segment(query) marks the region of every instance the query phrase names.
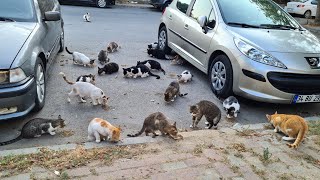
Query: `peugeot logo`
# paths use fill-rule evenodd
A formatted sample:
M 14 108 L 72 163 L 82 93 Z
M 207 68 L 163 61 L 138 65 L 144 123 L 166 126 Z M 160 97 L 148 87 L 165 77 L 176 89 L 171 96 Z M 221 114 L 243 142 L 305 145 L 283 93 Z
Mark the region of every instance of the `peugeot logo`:
M 305 57 L 312 69 L 313 68 L 319 68 L 320 66 L 320 62 L 319 57 Z

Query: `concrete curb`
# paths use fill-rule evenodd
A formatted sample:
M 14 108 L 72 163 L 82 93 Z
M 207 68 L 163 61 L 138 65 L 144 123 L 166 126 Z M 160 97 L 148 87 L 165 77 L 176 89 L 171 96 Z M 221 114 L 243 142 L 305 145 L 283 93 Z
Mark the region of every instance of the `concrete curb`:
M 147 4 L 117 4 L 113 7 L 128 8 L 135 8 L 146 9 L 155 8 L 151 5 Z

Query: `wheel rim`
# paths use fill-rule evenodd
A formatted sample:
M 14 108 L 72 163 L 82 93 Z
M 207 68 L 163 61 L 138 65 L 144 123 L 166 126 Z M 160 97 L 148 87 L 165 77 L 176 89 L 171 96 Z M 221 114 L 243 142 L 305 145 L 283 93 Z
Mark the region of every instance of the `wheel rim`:
M 311 14 L 310 10 L 309 12 L 308 10 L 305 14 L 306 19 L 307 18 L 310 18 Z
M 44 99 L 45 91 L 45 80 L 43 68 L 41 65 L 40 63 L 37 68 L 36 75 L 37 93 L 39 103 L 42 103 Z
M 167 40 L 166 36 L 166 32 L 163 30 L 162 30 L 159 35 L 159 48 L 163 50 L 165 48 L 166 44 L 166 38 Z
M 226 70 L 225 66 L 222 62 L 218 61 L 213 66 L 211 70 L 211 81 L 213 86 L 215 90 L 221 90 L 225 86 L 226 78 Z
M 101 7 L 105 7 L 106 5 L 106 1 L 104 0 L 98 0 L 98 6 Z
M 61 43 L 60 45 L 63 49 L 64 47 L 63 48 L 64 44 L 64 32 L 62 32 L 61 37 Z

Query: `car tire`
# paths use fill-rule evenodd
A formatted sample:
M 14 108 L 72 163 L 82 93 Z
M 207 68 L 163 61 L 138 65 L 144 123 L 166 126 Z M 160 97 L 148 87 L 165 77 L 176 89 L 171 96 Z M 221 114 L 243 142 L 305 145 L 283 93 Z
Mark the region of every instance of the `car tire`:
M 308 10 L 304 13 L 304 17 L 307 19 L 309 19 L 313 16 L 311 16 L 311 12 L 312 11 Z
M 43 107 L 45 103 L 46 87 L 46 77 L 45 72 L 44 65 L 41 59 L 38 57 L 36 62 L 35 65 L 34 76 L 36 83 L 36 91 L 35 102 L 35 106 L 33 110 L 36 112 L 41 110 Z
M 64 50 L 64 30 L 62 30 L 62 35 L 61 33 L 60 41 L 59 46 L 60 44 L 59 52 L 63 52 Z
M 107 7 L 107 0 L 96 0 L 96 6 L 99 8 L 103 8 Z
M 233 94 L 233 89 L 232 91 L 233 85 L 233 71 L 231 63 L 229 59 L 226 55 L 217 55 L 219 56 L 215 57 L 210 66 L 209 73 L 209 78 L 210 86 L 212 90 L 217 96 L 219 98 L 226 98 Z
M 164 52 L 166 54 L 170 54 L 171 50 L 168 46 L 168 40 L 167 31 L 165 26 L 164 26 L 160 28 L 158 35 L 158 48 Z

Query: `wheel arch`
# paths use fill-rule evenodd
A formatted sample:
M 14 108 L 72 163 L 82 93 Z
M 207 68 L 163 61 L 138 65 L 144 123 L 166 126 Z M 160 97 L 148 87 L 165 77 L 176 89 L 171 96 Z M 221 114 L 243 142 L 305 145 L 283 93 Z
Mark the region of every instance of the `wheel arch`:
M 216 57 L 220 55 L 224 55 L 230 59 L 226 53 L 224 51 L 220 50 L 217 50 L 213 52 L 210 56 L 209 61 L 207 65 L 207 71 L 208 75 L 210 72 L 210 68 L 211 64 Z M 231 64 L 232 66 L 232 62 L 230 62 Z

